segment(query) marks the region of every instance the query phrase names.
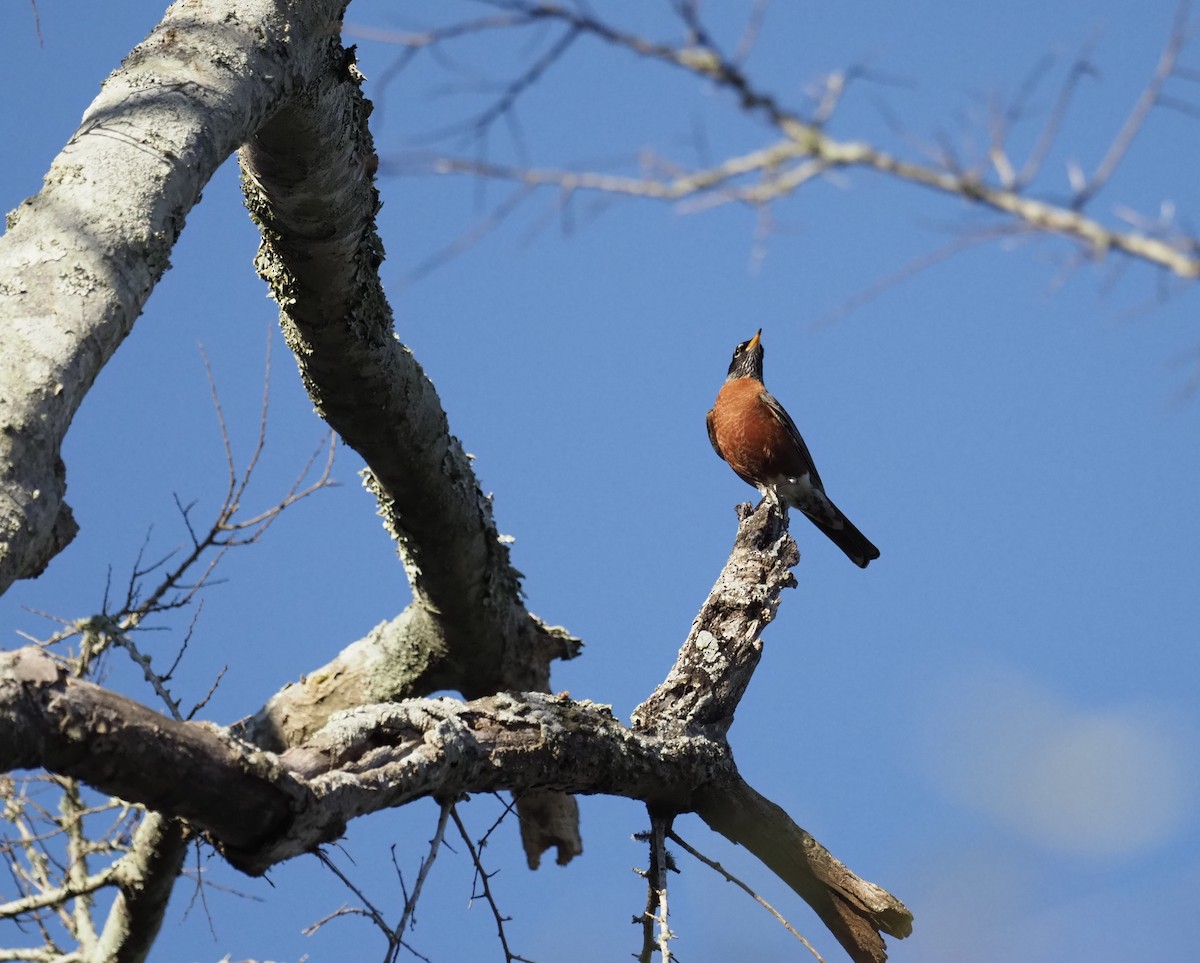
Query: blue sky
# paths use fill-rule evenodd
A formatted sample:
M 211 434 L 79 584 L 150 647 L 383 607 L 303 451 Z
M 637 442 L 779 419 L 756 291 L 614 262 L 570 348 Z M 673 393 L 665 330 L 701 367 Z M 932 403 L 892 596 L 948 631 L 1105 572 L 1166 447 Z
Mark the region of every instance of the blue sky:
M 799 423 L 832 496 L 883 553 L 861 572 L 801 518 L 792 519 L 802 558 L 730 737 L 744 775 L 860 874 L 892 890 L 915 912 L 915 935 L 890 947 L 897 962 L 1187 960 L 1195 951 L 1187 926 L 1200 899 L 1198 577 L 1199 400 L 1184 391 L 1197 363 L 1196 292 L 1139 264 L 1076 265 L 1061 241 L 1027 236 L 974 247 L 831 319 L 846 301 L 987 218 L 961 204 L 863 172 L 847 172 L 775 204 L 773 229 L 760 240 L 752 212 L 730 205 L 697 211 L 629 200 L 535 195 L 483 241 L 419 280 L 413 270 L 466 234 L 512 188 L 402 173 L 429 132 L 477 111 L 496 96 L 424 54 L 380 91 L 398 48 L 359 38 L 360 64 L 376 97 L 387 283 L 399 330 L 435 383 L 525 574 L 530 610 L 584 638 L 584 655 L 554 669 L 553 686 L 628 714 L 663 677 L 733 542 L 734 504 L 755 495 L 712 454 L 702 425 L 735 344 L 763 326 L 767 383 Z M 250 265 L 257 244 L 229 162 L 207 189 L 135 331 L 90 393 L 67 439 L 68 496 L 83 530 L 45 575 L 0 599 L 4 647 L 53 629 L 30 609 L 75 619 L 99 609 L 108 567 L 120 584 L 147 535 L 163 553 L 183 542 L 173 496 L 214 512 L 224 483 L 224 456 L 198 345 L 209 355 L 239 455 L 254 444 L 267 340 L 273 351 L 268 452 L 251 498 L 270 505 L 323 436 L 275 327 L 276 312 Z M 803 107 L 804 88 L 832 70 L 866 65 L 872 79 L 852 86 L 829 131 L 913 157 L 942 142 L 973 158 L 988 99 L 1011 97 L 1044 56 L 1058 57 L 1013 134 L 1015 156 L 1034 143 L 1072 55 L 1092 40 L 1094 64 L 1033 193 L 1065 198 L 1068 164 L 1094 169 L 1153 70 L 1175 11 L 1171 3 L 991 4 L 964 16 L 960 3 L 776 3 L 746 72 L 785 104 Z M 176 691 L 194 703 L 228 665 L 206 717 L 228 724 L 406 605 L 405 579 L 348 450 L 338 449 L 339 486 L 290 509 L 262 544 L 235 552 L 208 593 Z M 771 141 L 724 93 L 611 48 L 580 41 L 486 140 L 489 159 L 629 171 L 640 150 L 696 167 Z M 0 175 L 6 211 L 33 192 L 104 78 L 162 14 L 153 2 L 80 9 L 39 0 L 42 45 L 27 3 L 2 8 Z M 515 951 L 535 959 L 612 960 L 636 949 L 644 848 L 629 837 L 647 824 L 637 804 L 582 799 L 585 855 L 570 866 L 527 872 L 511 825 L 496 831 L 485 852 Z M 360 919 L 335 920 L 310 938 L 301 929 L 354 898 L 310 859 L 279 866 L 267 882 L 240 878 L 206 853 L 204 875 L 255 899 L 209 889 L 212 929 L 182 883 L 155 960 L 372 958 L 380 942 Z M 681 854 L 671 917 L 682 959 L 796 959 L 797 944 L 741 894 Z M 1153 220 L 1170 204 L 1185 227 L 1198 219 L 1193 172 L 1200 125 L 1184 112 L 1157 110 L 1091 212 L 1107 222 L 1125 208 Z M 471 866 L 461 843 L 436 863 L 411 942 L 435 961 L 498 957 L 491 914 L 471 897 Z M 436 818 L 431 802 L 359 821 L 335 857 L 384 908 L 401 904 L 388 847 L 411 882 Z M 682 816 L 680 834 L 762 890 L 830 960 L 843 958 L 809 911 L 748 857 Z M 450 52 L 461 69 L 497 81 L 554 37 L 471 40 Z M 434 24 L 438 4 L 354 3 L 347 19 L 358 32 L 415 30 Z M 626 26 L 676 40 L 665 4 L 596 6 Z M 478 798 L 463 813 L 478 834 L 501 812 L 496 799 Z M 153 693 L 113 660 L 108 682 L 153 705 Z M 748 6 L 723 5 L 712 29 L 727 44 Z M 145 641 L 170 659 L 187 620 Z M 1175 80 L 1168 92 L 1197 105 L 1200 89 Z M 468 156 L 477 147 L 452 140 L 433 147 Z

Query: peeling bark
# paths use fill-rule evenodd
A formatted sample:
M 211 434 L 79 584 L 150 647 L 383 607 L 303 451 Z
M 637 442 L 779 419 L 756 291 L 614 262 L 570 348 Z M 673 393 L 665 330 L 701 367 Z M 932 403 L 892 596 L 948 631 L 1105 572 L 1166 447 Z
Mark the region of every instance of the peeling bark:
M 700 731 L 712 738 L 724 739 L 732 723 L 736 709 L 762 654 L 761 633 L 777 612 L 781 590 L 796 584 L 790 570 L 799 560 L 798 548 L 787 532 L 787 516 L 765 503 L 752 512 L 748 505 L 738 506 L 740 524 L 734 548 L 717 581 L 698 614 L 666 680 L 633 713 L 634 727 L 668 732 Z
M 466 703 L 441 698 L 362 707 L 339 714 L 308 743 L 277 756 L 220 736 L 203 723 L 177 723 L 91 684 L 66 677 L 46 654 L 30 647 L 0 659 L 0 745 L 12 746 L 33 730 L 44 736 L 18 754 L 0 755 L 0 766 L 39 764 L 189 820 L 206 831 L 229 861 L 252 875 L 340 836 L 346 825 L 359 816 L 426 797 L 447 798 L 484 791 L 598 793 L 641 799 L 658 812 L 697 811 L 713 828 L 750 849 L 816 910 L 856 961 L 885 960 L 878 929 L 902 937 L 911 929 L 911 916 L 897 899 L 853 874 L 782 811 L 743 783 L 726 743 L 699 735 L 662 735 L 625 728 L 605 706 L 537 693 L 497 695 Z M 195 789 L 197 778 L 207 780 L 202 791 L 164 793 L 162 771 Z M 93 742 L 96 731 L 103 733 L 94 760 L 77 752 L 82 741 Z M 157 743 L 147 758 L 148 719 Z M 254 799 L 253 814 L 242 803 Z
M 911 929 L 911 915 L 899 900 L 851 872 L 777 806 L 746 785 L 724 736 L 761 650 L 760 634 L 790 582 L 796 551 L 777 508 L 766 504 L 754 512 L 744 511 L 735 547 L 665 683 L 640 707 L 634 728 L 623 727 L 607 707 L 539 693 L 498 694 L 464 703 L 450 699 L 419 699 L 353 708 L 336 714 L 305 742 L 275 755 L 197 723 L 176 723 L 93 685 L 67 677 L 47 655 L 31 647 L 0 659 L 0 748 L 0 765 L 43 765 L 185 818 L 206 831 L 232 865 L 253 874 L 338 837 L 351 819 L 423 797 L 453 798 L 465 793 L 508 790 L 534 806 L 545 793 L 601 793 L 639 799 L 660 814 L 696 811 L 712 828 L 747 848 L 811 905 L 856 962 L 879 963 L 887 958 L 881 932 L 903 938 Z M 203 791 L 183 797 L 164 794 L 140 744 L 151 737 L 161 742 L 151 754 L 186 753 L 188 766 L 207 781 Z M 228 795 L 255 800 L 252 820 L 228 811 Z M 99 729 L 96 758 L 83 758 L 78 750 Z M 717 659 L 710 637 L 724 639 Z
M 152 809 L 118 875 L 119 896 L 93 949 L 96 958 L 140 961 L 151 946 L 184 854 L 185 827 L 205 833 L 233 865 L 253 874 L 338 837 L 355 816 L 422 798 L 503 789 L 517 795 L 529 864 L 556 845 L 560 863 L 581 851 L 573 793 L 604 793 L 641 799 L 659 813 L 699 812 L 713 828 L 747 847 L 813 906 L 856 961 L 885 959 L 880 931 L 905 936 L 912 918 L 895 898 L 854 875 L 739 776 L 726 737 L 797 555 L 777 508 L 743 511 L 736 547 L 666 679 L 623 727 L 606 707 L 548 695 L 550 661 L 575 655 L 580 641 L 530 614 L 491 511 L 429 379 L 395 335 L 377 272 L 384 253 L 375 229 L 374 153 L 357 68 L 337 40 L 342 0 L 281 5 L 263 0 L 180 0 L 106 84 L 36 195 L 14 212 L 0 244 L 0 589 L 39 572 L 74 534 L 59 451 L 70 421 L 98 372 L 129 332 L 205 182 L 240 142 L 248 205 L 264 234 L 257 265 L 280 304 L 283 329 L 316 408 L 370 466 L 366 478 L 412 582 L 414 602 L 406 611 L 278 695 L 234 730 L 174 720 L 69 674 L 36 647 L 0 655 L 0 767 L 43 767 Z M 456 688 L 472 701 L 417 699 L 437 688 Z
M 766 499 L 753 512 L 747 504 L 738 507 L 739 529 L 731 554 L 698 615 L 667 678 L 633 713 L 634 730 L 668 736 L 702 735 L 727 748 L 726 736 L 762 652 L 761 633 L 776 615 L 782 590 L 796 585 L 790 569 L 800 560 L 796 544 L 787 532 L 788 517 Z M 731 768 L 731 774 L 698 787 L 690 806 L 713 829 L 747 848 L 811 906 L 856 963 L 882 963 L 887 955 L 880 931 L 902 938 L 911 932 L 911 915 L 901 902 L 882 889 L 856 876 L 799 826 L 779 806 L 757 793 Z
M 251 874 L 337 838 L 352 818 L 426 797 L 454 798 L 464 793 L 508 790 L 518 794 L 538 790 L 625 795 L 668 807 L 688 807 L 693 789 L 729 767 L 724 748 L 697 737 L 665 741 L 635 733 L 613 718 L 608 707 L 538 693 L 500 694 L 465 703 L 447 699 L 426 699 L 357 708 L 339 714 L 307 744 L 276 755 L 238 741 L 205 723 L 176 722 L 133 701 L 67 675 L 48 655 L 31 646 L 0 657 L 0 769 L 41 767 L 85 780 L 95 788 L 185 819 L 209 834 L 232 864 Z

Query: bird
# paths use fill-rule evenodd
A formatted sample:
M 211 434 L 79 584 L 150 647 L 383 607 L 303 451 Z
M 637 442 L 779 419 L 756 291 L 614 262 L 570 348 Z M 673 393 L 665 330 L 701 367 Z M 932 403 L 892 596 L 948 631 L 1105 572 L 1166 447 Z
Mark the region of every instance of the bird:
M 742 479 L 784 507 L 796 507 L 861 569 L 880 556 L 879 550 L 859 531 L 828 497 L 808 449 L 791 416 L 763 384 L 763 349 L 761 328 L 750 340 L 737 344 L 725 380 L 706 419 L 709 438 L 715 451 Z

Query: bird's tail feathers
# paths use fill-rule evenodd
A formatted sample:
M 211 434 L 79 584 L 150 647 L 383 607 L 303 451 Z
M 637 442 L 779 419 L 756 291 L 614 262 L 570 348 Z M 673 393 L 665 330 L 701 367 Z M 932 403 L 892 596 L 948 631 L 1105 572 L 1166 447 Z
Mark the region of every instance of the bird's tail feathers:
M 881 556 L 879 550 L 839 511 L 841 525 L 839 527 L 809 516 L 810 520 L 859 567 L 866 568 L 869 562 Z

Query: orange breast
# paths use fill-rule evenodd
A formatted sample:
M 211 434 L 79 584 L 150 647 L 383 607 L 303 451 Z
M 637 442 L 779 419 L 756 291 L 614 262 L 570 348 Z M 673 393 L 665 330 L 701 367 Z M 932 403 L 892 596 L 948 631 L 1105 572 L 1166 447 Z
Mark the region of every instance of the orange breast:
M 761 383 L 752 378 L 741 378 L 727 383 L 721 388 L 712 412 L 713 431 L 720 454 L 742 479 L 755 486 L 772 483 L 784 477 L 801 474 L 807 469 L 787 429 L 772 412 L 765 400 L 766 390 Z

